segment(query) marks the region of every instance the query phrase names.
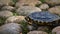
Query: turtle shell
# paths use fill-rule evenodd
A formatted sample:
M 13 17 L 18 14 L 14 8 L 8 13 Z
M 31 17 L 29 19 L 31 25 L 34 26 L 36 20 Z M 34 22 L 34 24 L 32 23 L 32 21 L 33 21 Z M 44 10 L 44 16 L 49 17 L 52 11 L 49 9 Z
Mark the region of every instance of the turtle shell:
M 60 17 L 54 14 L 50 13 L 47 11 L 42 11 L 40 12 L 36 12 L 32 13 L 26 17 L 26 20 L 29 22 L 35 23 L 41 25 L 52 25 L 55 24 L 53 25 L 58 24 L 57 20 L 58 22 L 60 19 Z

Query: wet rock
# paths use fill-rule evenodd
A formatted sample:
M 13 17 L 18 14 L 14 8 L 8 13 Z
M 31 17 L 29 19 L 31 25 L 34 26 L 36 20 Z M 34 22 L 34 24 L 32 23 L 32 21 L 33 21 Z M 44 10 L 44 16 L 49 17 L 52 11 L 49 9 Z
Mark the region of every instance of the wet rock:
M 0 9 L 2 10 L 7 10 L 11 11 L 15 10 L 15 7 L 9 6 L 5 6 Z
M 54 14 L 60 15 L 60 6 L 57 6 L 53 7 L 47 10 L 50 12 Z
M 25 21 L 25 16 L 14 16 L 7 18 L 8 19 L 4 22 L 9 23 L 19 23 L 23 21 L 24 19 Z
M 10 24 L 6 24 L 0 27 L 0 34 L 20 34 L 21 31 L 22 33 L 22 30 L 19 24 L 15 23 L 8 23 Z
M 41 12 L 41 9 L 37 7 L 25 6 L 21 6 L 23 7 L 18 8 L 16 12 L 20 15 L 26 16 L 27 15 L 34 12 Z
M 13 16 L 12 12 L 6 10 L 4 11 L 0 11 L 0 17 L 7 18 L 11 16 Z
M 26 34 L 49 34 L 43 31 L 31 31 L 28 33 Z
M 42 9 L 45 10 L 49 8 L 48 4 L 43 4 L 39 6 L 41 10 Z
M 60 26 L 58 26 L 54 28 L 53 27 L 52 34 L 60 34 Z
M 51 5 L 53 5 L 60 4 L 60 0 L 44 0 L 45 2 Z
M 42 2 L 38 0 L 18 0 L 20 1 L 16 3 L 16 7 L 25 6 L 35 6 L 37 4 L 41 4 Z

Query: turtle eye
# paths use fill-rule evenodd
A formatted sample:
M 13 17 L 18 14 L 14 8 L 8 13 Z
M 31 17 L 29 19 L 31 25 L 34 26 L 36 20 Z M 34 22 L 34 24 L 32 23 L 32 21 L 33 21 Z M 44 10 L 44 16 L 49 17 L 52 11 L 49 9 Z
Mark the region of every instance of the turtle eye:
M 26 20 L 29 21 L 28 17 L 25 17 Z
M 24 18 L 28 21 L 29 21 L 29 18 L 27 17 Z

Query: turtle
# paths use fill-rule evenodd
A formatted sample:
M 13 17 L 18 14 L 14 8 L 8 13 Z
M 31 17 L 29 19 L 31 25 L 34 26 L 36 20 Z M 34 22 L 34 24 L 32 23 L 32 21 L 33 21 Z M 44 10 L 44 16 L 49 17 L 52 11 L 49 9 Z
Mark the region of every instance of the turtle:
M 59 23 L 60 17 L 57 15 L 53 14 L 48 11 L 42 11 L 40 12 L 34 12 L 26 16 L 25 18 L 28 24 L 33 25 L 31 24 L 36 24 L 42 26 L 57 26 Z

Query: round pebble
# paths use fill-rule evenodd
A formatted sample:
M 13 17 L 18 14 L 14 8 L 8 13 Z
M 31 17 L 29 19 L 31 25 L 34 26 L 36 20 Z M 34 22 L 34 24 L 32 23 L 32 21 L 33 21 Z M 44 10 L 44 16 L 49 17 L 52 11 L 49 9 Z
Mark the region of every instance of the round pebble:
M 2 10 L 4 11 L 0 11 L 0 17 L 7 18 L 13 16 L 13 13 L 7 10 Z
M 25 20 L 25 16 L 14 16 L 7 18 L 8 19 L 4 22 L 9 23 L 19 23 Z
M 16 12 L 20 15 L 26 16 L 34 12 L 41 12 L 41 9 L 37 7 L 25 6 L 21 6 L 23 7 L 18 8 Z
M 49 34 L 43 31 L 31 31 L 26 34 Z
M 7 23 L 9 24 L 5 24 L 0 27 L 0 34 L 20 34 L 21 31 L 22 33 L 22 28 L 19 26 L 22 26 L 16 23 Z

